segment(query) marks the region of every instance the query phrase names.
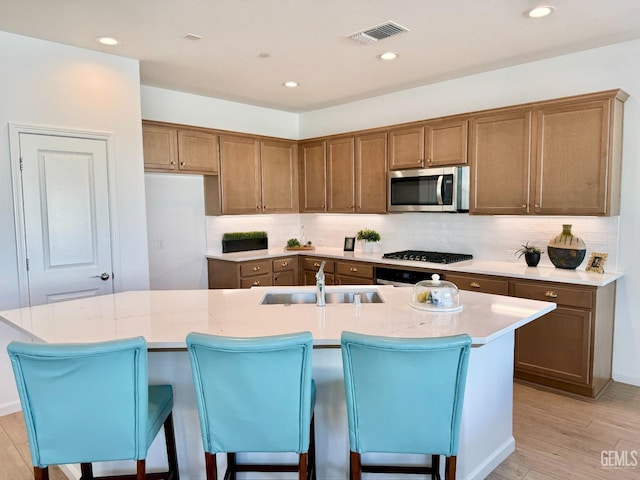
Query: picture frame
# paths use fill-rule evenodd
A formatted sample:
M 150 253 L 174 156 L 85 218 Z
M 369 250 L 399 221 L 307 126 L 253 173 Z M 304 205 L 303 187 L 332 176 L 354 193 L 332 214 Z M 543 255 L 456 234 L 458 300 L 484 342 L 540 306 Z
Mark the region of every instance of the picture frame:
M 344 242 L 344 251 L 347 252 L 353 252 L 355 248 L 355 237 L 345 237 Z
M 604 273 L 604 267 L 608 254 L 599 252 L 592 252 L 587 263 L 586 271 L 589 271 L 599 273 Z

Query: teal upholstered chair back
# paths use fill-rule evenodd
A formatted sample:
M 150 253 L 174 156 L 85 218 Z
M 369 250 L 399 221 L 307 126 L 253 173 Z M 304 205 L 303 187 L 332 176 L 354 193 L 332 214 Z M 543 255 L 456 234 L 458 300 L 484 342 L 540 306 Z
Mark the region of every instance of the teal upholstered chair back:
M 411 339 L 380 337 L 344 332 L 341 339 L 349 431 L 350 449 L 354 452 L 424 453 L 449 456 L 457 455 L 461 414 L 471 340 L 467 335 L 438 338 Z
M 192 333 L 186 336 L 194 380 L 204 449 L 208 453 L 229 452 L 306 452 L 309 447 L 309 436 L 313 393 L 312 388 L 312 335 L 308 332 L 257 338 L 234 338 Z
M 145 458 L 147 451 L 147 409 L 148 395 L 147 372 L 147 349 L 145 339 L 139 338 L 88 344 L 41 344 L 14 342 L 7 346 L 15 376 L 27 429 L 33 465 L 39 467 L 60 464 L 116 460 L 137 460 Z

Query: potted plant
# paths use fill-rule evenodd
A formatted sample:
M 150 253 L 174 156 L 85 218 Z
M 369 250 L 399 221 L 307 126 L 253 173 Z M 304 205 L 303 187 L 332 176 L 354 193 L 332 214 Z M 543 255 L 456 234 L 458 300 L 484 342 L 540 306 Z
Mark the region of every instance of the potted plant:
M 268 248 L 268 239 L 267 232 L 263 231 L 250 231 L 248 232 L 229 232 L 223 234 L 222 243 L 222 249 L 223 253 L 229 253 L 233 252 L 255 250 Z
M 380 241 L 381 237 L 377 231 L 370 229 L 362 229 L 357 232 L 357 240 L 362 241 L 363 251 L 369 253 L 373 251 L 373 244 Z
M 529 245 L 529 242 L 527 242 L 517 250 L 516 250 L 515 254 L 518 254 L 518 258 L 520 258 L 524 255 L 527 265 L 533 267 L 537 266 L 540 260 L 542 250 L 538 247 L 534 245 Z

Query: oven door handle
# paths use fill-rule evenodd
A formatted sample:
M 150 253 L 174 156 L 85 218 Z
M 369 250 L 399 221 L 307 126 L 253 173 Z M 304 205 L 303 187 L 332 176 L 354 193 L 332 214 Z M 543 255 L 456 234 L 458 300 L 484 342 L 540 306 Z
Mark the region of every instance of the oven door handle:
M 438 177 L 436 190 L 437 194 L 437 201 L 438 205 L 443 205 L 443 193 L 442 188 L 443 190 L 443 185 L 444 175 L 439 175 Z

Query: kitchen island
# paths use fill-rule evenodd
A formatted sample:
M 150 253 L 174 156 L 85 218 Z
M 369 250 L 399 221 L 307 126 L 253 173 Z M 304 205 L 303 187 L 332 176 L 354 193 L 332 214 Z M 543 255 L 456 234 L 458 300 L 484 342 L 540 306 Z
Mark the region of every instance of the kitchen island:
M 317 385 L 316 434 L 318 480 L 346 480 L 348 475 L 348 434 L 340 349 L 340 335 L 343 330 L 379 335 L 403 337 L 436 337 L 466 333 L 472 337 L 473 345 L 470 360 L 461 427 L 460 451 L 458 457 L 458 479 L 483 479 L 516 448 L 512 432 L 512 397 L 514 330 L 555 309 L 555 303 L 463 291 L 459 292 L 463 311 L 453 313 L 416 310 L 409 305 L 412 289 L 387 286 L 344 286 L 327 287 L 327 291 L 377 291 L 384 303 L 333 304 L 318 308 L 315 304 L 260 304 L 268 292 L 314 292 L 314 287 L 265 287 L 237 290 L 153 291 L 129 292 L 0 312 L 0 319 L 38 341 L 53 343 L 103 341 L 140 335 L 146 338 L 149 348 L 149 375 L 151 383 L 173 383 L 175 394 L 174 416 L 181 478 L 185 480 L 200 480 L 204 478 L 204 458 L 185 338 L 191 331 L 230 336 L 262 336 L 309 330 L 314 336 L 313 375 Z M 148 467 L 161 466 L 165 458 L 162 442 L 155 441 L 148 456 Z M 96 466 L 96 473 L 122 470 L 121 462 Z M 73 465 L 65 470 L 68 474 L 80 473 Z M 277 478 L 256 474 L 253 478 Z

